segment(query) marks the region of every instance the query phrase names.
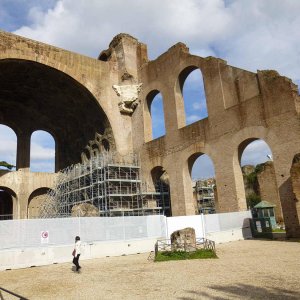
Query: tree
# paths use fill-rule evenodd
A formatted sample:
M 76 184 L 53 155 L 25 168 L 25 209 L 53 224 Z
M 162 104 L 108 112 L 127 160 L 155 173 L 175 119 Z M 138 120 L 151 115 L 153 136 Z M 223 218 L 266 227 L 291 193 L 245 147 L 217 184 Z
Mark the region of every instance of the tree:
M 260 196 L 254 193 L 251 194 L 246 197 L 246 199 L 248 208 L 253 208 L 254 206 L 260 202 L 261 202 L 261 200 Z
M 10 170 L 13 170 L 11 169 L 15 167 L 15 166 L 8 163 L 4 161 L 0 161 L 0 167 L 5 167 Z

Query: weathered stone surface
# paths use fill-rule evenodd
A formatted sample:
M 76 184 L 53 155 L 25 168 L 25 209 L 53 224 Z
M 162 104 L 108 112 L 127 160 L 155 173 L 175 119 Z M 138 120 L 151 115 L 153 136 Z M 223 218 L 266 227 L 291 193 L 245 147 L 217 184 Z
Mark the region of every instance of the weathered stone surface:
M 294 225 L 292 230 L 295 231 L 292 236 L 296 236 L 300 237 L 300 227 L 299 223 L 300 215 L 300 154 L 296 154 L 298 155 L 295 155 L 291 169 L 291 178 L 294 197 L 294 198 L 290 206 L 290 214 L 292 218 L 293 216 Z M 298 225 L 298 231 L 293 228 L 297 228 Z M 295 209 L 297 213 L 295 214 L 294 208 Z
M 275 210 L 275 215 L 277 223 L 281 223 L 283 222 L 283 218 L 281 205 L 276 178 L 275 172 L 274 165 L 272 161 L 266 161 L 262 166 L 262 171 L 257 174 L 257 177 L 259 186 L 259 190 L 261 198 L 261 200 L 267 201 L 276 205 Z
M 195 213 L 191 176 L 192 164 L 199 155 L 208 154 L 214 163 L 218 196 L 218 212 L 246 210 L 245 192 L 240 164 L 241 154 L 247 145 L 254 140 L 264 139 L 270 147 L 274 158 L 274 172 L 286 227 L 295 232 L 299 229 L 293 220 L 299 219 L 297 210 L 289 205 L 293 200 L 290 170 L 293 158 L 300 150 L 300 99 L 296 85 L 289 79 L 273 71 L 259 71 L 255 73 L 231 66 L 224 61 L 215 57 L 204 58 L 190 54 L 187 47 L 180 42 L 155 59 L 148 61 L 147 47 L 129 35 L 121 34 L 114 38 L 108 49 L 102 52 L 99 59 L 94 59 L 8 33 L 0 31 L 0 123 L 12 127 L 18 137 L 17 150 L 17 171 L 0 176 L 0 185 L 14 195 L 14 218 L 27 217 L 29 196 L 38 188 L 52 188 L 55 175 L 37 174 L 30 173 L 30 136 L 36 130 L 46 130 L 54 136 L 56 144 L 56 171 L 69 165 L 79 162 L 86 146 L 94 138 L 96 133 L 103 135 L 107 128 L 111 129 L 116 150 L 122 155 L 134 152 L 139 154 L 143 181 L 151 182 L 151 169 L 159 166 L 168 172 L 173 215 L 191 215 Z M 183 88 L 186 78 L 197 68 L 202 71 L 208 113 L 208 117 L 187 126 L 184 109 Z M 119 107 L 120 97 L 113 91 L 112 86 L 137 85 L 143 83 L 134 112 L 130 114 L 120 114 Z M 163 97 L 163 101 L 166 135 L 157 139 L 152 138 L 151 103 L 159 91 Z
M 72 217 L 95 217 L 99 216 L 99 212 L 98 208 L 89 203 L 80 203 L 82 204 L 75 205 L 72 207 L 71 214 Z
M 171 234 L 171 240 L 172 250 L 179 251 L 186 251 L 188 252 L 195 251 L 196 247 L 196 238 L 195 229 L 190 227 L 189 227 L 176 231 Z

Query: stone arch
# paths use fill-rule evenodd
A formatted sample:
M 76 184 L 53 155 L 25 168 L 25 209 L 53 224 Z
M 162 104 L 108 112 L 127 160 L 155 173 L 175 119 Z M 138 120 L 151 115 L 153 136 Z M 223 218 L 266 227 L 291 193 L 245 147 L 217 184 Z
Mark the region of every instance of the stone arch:
M 33 169 L 36 173 L 36 171 L 41 172 L 48 172 L 52 173 L 57 169 L 55 165 L 56 163 L 56 144 L 57 144 L 55 136 L 53 136 L 50 132 L 43 130 L 36 130 L 31 133 L 30 140 L 30 169 L 32 173 Z M 43 149 L 37 149 L 40 151 L 45 151 L 46 149 L 51 150 L 49 151 L 54 150 L 54 157 L 51 159 L 50 157 L 48 162 L 46 162 L 46 158 L 41 160 L 43 165 L 45 162 L 49 164 L 49 166 L 45 168 L 48 170 L 43 169 L 41 170 L 37 170 L 37 168 L 32 167 L 32 163 L 34 159 L 34 143 L 36 143 L 37 148 L 43 148 Z M 44 141 L 46 137 L 46 139 L 48 144 L 54 142 L 53 149 L 51 147 L 49 148 L 44 149 L 42 144 L 41 141 L 36 142 L 37 136 L 37 134 L 42 134 Z
M 163 88 L 164 87 L 160 86 L 162 84 L 158 84 L 158 86 L 156 87 L 151 88 L 144 92 L 145 97 L 144 106 L 144 129 L 145 141 L 148 142 L 152 140 L 153 140 L 153 122 L 151 112 L 151 106 L 153 101 L 156 96 L 160 94 L 162 99 L 163 113 L 165 132 L 166 130 L 166 126 L 165 113 L 164 115 L 165 109 L 164 92 L 159 87 Z
M 5 186 L 0 186 L 0 219 L 1 221 L 1 216 L 2 214 L 2 219 L 17 219 L 18 217 L 18 202 L 16 193 L 10 188 L 9 188 Z M 4 203 L 4 201 L 8 201 L 8 203 Z M 7 218 L 4 216 L 7 215 Z
M 238 205 L 241 210 L 247 209 L 246 201 L 245 184 L 245 176 L 243 176 L 241 165 L 241 161 L 242 155 L 247 146 L 249 146 L 252 142 L 256 141 L 261 140 L 269 147 L 272 153 L 272 148 L 266 140 L 267 135 L 262 135 L 260 131 L 247 136 L 240 140 L 234 151 L 233 156 L 233 168 L 235 180 L 235 184 L 238 197 L 237 196 L 238 201 Z M 266 168 L 271 171 L 272 178 L 269 179 L 270 185 L 272 182 L 272 189 L 273 195 L 272 199 L 261 199 L 270 202 L 274 201 L 274 203 L 277 207 L 276 215 L 278 220 L 282 218 L 282 212 L 280 200 L 278 192 L 278 187 L 276 179 L 274 167 L 272 162 L 267 166 L 260 164 L 263 169 L 263 173 L 259 175 L 263 181 L 262 176 Z
M 169 176 L 166 170 L 161 166 L 157 166 L 152 168 L 150 172 L 153 186 L 155 192 L 153 195 L 152 201 L 155 201 L 154 205 L 161 207 L 162 210 L 165 216 L 172 216 L 171 208 L 170 187 L 170 183 Z
M 33 218 L 38 218 L 39 216 L 39 212 L 41 205 L 46 198 L 47 194 L 51 189 L 47 187 L 42 187 L 33 191 L 30 195 L 28 199 L 27 216 L 28 219 Z
M 3 137 L 5 140 L 5 137 L 9 136 L 8 140 L 6 141 L 11 145 L 9 146 L 13 146 L 12 143 L 16 143 L 14 149 L 11 148 L 13 147 L 7 148 L 6 147 L 6 151 L 1 154 L 4 154 L 4 158 L 3 155 L 0 159 L 0 161 L 4 161 L 9 164 L 15 166 L 16 166 L 17 156 L 17 134 L 15 130 L 12 127 L 5 124 L 0 123 L 1 137 L 0 142 L 3 146 L 5 143 L 5 141 L 3 141 Z M 12 169 L 12 166 L 7 169 Z M 1 117 L 0 120 L 1 122 Z
M 89 90 L 66 73 L 38 62 L 16 59 L 1 59 L 0 64 L 1 72 L 0 77 L 3 87 L 6 92 L 0 103 L 3 110 L 2 119 L 4 124 L 11 121 L 23 130 L 21 132 L 22 137 L 17 139 L 23 142 L 17 147 L 23 150 L 23 154 L 19 161 L 19 167 L 24 168 L 29 168 L 30 158 L 30 136 L 32 132 L 38 129 L 44 130 L 50 133 L 55 138 L 56 144 L 56 171 L 64 168 L 69 165 L 76 163 L 80 161 L 81 153 L 90 140 L 94 137 L 96 132 L 103 134 L 108 128 L 111 134 L 110 138 L 114 141 L 111 126 L 108 118 L 101 106 L 99 102 Z M 78 120 L 80 120 L 80 126 L 78 126 Z
M 214 164 L 213 160 L 211 156 L 201 151 L 202 152 L 196 152 L 192 154 L 188 157 L 187 162 L 189 176 L 185 176 L 189 178 L 189 185 L 191 186 L 193 195 L 193 199 L 195 207 L 195 214 L 202 213 L 214 213 L 217 209 L 218 206 L 217 201 L 217 197 L 212 197 L 212 194 L 216 195 L 215 180 L 215 175 L 209 176 L 204 180 L 199 179 L 193 182 L 192 175 L 192 171 L 194 167 L 197 160 L 201 157 L 206 156 L 210 161 L 206 163 L 211 163 L 214 170 Z M 205 188 L 206 190 L 207 197 L 201 197 L 204 196 L 200 192 L 204 191 Z M 209 181 L 208 186 L 203 183 Z M 209 195 L 210 199 L 207 199 Z
M 105 151 L 109 151 L 110 149 L 110 144 L 108 140 L 104 138 L 101 142 L 102 146 L 103 147 Z
M 201 69 L 198 65 L 188 65 L 183 68 L 179 73 L 176 82 L 175 87 L 176 105 L 176 109 L 178 124 L 178 128 L 181 128 L 187 125 L 186 115 L 185 102 L 183 95 L 183 90 L 185 82 L 191 73 L 195 71 L 195 70 L 199 70 L 201 74 L 203 82 L 203 88 L 201 92 L 203 93 L 205 102 L 206 111 L 207 113 L 206 93 L 205 93 L 203 73 Z M 200 91 L 201 90 L 201 86 L 199 86 Z M 201 121 L 202 118 L 197 119 Z
M 64 63 L 62 61 L 45 56 L 41 55 L 37 55 L 35 52 L 29 53 L 31 52 L 26 52 L 19 50 L 8 48 L 6 51 L 1 54 L 0 55 L 0 61 L 3 60 L 20 60 L 29 61 L 41 64 L 48 67 L 55 69 L 71 77 L 75 80 L 81 84 L 85 86 L 86 83 L 83 76 L 81 76 L 80 72 L 75 72 L 77 71 L 72 68 L 74 64 Z
M 163 94 L 158 89 L 154 89 L 147 93 L 146 97 L 144 113 L 145 127 L 145 135 L 146 141 L 149 141 L 153 139 L 153 117 L 151 111 L 151 107 L 154 100 L 158 95 L 161 95 L 162 107 L 162 112 L 159 112 L 163 115 L 163 119 L 164 135 L 166 130 L 165 128 L 165 124 L 164 107 L 164 101 Z

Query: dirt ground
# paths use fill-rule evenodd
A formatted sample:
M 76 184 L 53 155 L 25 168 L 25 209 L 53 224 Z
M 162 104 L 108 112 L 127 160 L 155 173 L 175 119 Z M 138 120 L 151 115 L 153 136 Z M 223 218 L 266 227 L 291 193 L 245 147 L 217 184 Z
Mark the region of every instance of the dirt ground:
M 183 300 L 194 299 L 285 299 L 300 299 L 300 242 L 277 241 L 247 240 L 217 245 L 217 254 L 220 259 L 175 261 L 155 263 L 148 259 L 149 254 L 142 254 L 118 257 L 113 257 L 82 261 L 82 270 L 80 274 L 73 272 L 71 263 L 60 264 L 24 269 L 5 271 L 0 271 L 0 286 L 30 299 L 154 299 L 179 299 Z M 7 297 L 3 292 L 4 299 L 17 299 Z

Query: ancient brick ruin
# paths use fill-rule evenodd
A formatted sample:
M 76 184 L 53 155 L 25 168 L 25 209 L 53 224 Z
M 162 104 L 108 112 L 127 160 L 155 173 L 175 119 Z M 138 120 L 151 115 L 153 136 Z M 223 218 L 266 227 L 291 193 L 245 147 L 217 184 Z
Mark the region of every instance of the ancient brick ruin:
M 56 143 L 56 171 L 83 160 L 87 160 L 97 152 L 112 149 L 122 155 L 136 153 L 140 156 L 142 177 L 146 183 L 153 184 L 153 170 L 162 170 L 167 175 L 170 186 L 172 215 L 193 215 L 195 211 L 191 181 L 191 168 L 195 160 L 202 154 L 208 154 L 214 163 L 218 198 L 217 212 L 223 212 L 246 210 L 245 192 L 240 164 L 241 155 L 246 146 L 254 140 L 262 139 L 272 148 L 274 168 L 271 172 L 276 182 L 276 190 L 271 190 L 279 198 L 288 236 L 300 236 L 299 173 L 297 162 L 292 165 L 294 157 L 300 152 L 300 100 L 297 87 L 291 80 L 271 70 L 251 72 L 228 65 L 226 61 L 213 57 L 202 58 L 191 54 L 184 44 L 178 43 L 154 60 L 150 61 L 147 55 L 147 46 L 128 34 L 119 34 L 111 42 L 108 49 L 101 52 L 97 60 L 8 33 L 0 31 L 0 124 L 7 125 L 15 131 L 18 140 L 16 172 L 0 170 L 0 188 L 11 196 L 13 204 L 13 218 L 30 218 L 30 201 L 42 201 L 42 195 L 54 185 L 56 174 L 30 172 L 30 136 L 35 130 L 42 129 L 52 134 Z M 182 92 L 182 88 L 186 78 L 194 69 L 200 69 L 203 75 L 207 105 L 208 117 L 186 127 Z M 165 136 L 157 139 L 152 138 L 151 116 L 150 109 L 153 99 L 158 92 L 162 93 L 166 131 Z M 264 193 L 270 193 L 268 186 Z

